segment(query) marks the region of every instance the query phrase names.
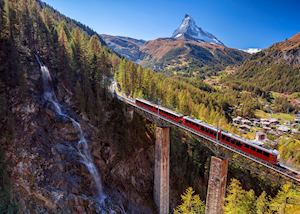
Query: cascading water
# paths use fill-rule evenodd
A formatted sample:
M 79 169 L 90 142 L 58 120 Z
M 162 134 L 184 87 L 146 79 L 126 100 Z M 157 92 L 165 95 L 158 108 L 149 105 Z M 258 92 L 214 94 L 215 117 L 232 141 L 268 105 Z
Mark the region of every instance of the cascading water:
M 79 140 L 77 143 L 77 148 L 80 158 L 81 156 L 81 161 L 86 167 L 93 179 L 95 183 L 95 185 L 97 189 L 98 199 L 99 199 L 101 203 L 105 198 L 105 194 L 104 196 L 103 189 L 101 179 L 98 171 L 94 163 L 89 149 L 88 144 L 80 124 L 74 119 L 65 113 L 63 111 L 57 99 L 52 86 L 52 79 L 50 73 L 48 69 L 40 60 L 38 56 L 36 56 L 38 62 L 40 66 L 42 74 L 43 86 L 43 96 L 45 100 L 51 104 L 56 114 L 61 117 L 65 118 L 71 121 L 73 123 L 72 124 L 79 134 Z

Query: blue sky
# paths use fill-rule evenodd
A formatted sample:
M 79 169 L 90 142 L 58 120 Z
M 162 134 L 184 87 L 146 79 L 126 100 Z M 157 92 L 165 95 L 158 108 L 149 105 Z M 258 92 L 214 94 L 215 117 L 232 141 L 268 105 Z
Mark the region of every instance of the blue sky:
M 181 22 L 186 13 L 193 17 L 197 24 L 205 30 L 213 34 L 227 46 L 237 48 L 248 48 L 252 47 L 265 48 L 276 42 L 286 39 L 300 31 L 300 0 L 194 0 L 71 0 L 43 0 L 62 13 L 89 26 L 101 34 L 119 35 L 148 40 L 160 37 L 169 37 Z

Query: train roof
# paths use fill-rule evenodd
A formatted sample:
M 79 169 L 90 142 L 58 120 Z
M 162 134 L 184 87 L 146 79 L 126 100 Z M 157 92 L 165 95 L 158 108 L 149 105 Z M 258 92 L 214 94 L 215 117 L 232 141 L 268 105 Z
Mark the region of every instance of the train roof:
M 187 119 L 190 121 L 203 126 L 207 128 L 211 129 L 217 132 L 218 130 L 217 128 L 206 123 L 198 119 L 190 117 L 191 116 L 185 116 L 182 118 Z
M 171 110 L 162 106 L 159 106 L 159 110 L 162 110 L 169 113 L 174 115 L 178 117 L 183 117 L 184 115 Z
M 140 98 L 137 98 L 135 99 L 139 101 L 155 107 L 157 108 L 159 107 L 159 109 L 174 115 L 178 117 L 183 117 L 184 115 L 171 110 L 162 106 L 159 106 L 156 104 L 154 104 L 144 99 Z
M 271 153 L 274 155 L 278 155 L 278 151 L 277 150 L 273 150 L 265 148 L 256 144 L 252 142 L 247 139 L 243 138 L 232 133 L 226 131 L 222 131 L 222 134 L 224 134 L 235 139 L 240 141 L 244 143 L 259 149 L 266 152 Z
M 157 108 L 157 105 L 150 102 L 144 99 L 141 98 L 137 98 L 135 99 L 139 101 L 147 104 L 153 106 Z

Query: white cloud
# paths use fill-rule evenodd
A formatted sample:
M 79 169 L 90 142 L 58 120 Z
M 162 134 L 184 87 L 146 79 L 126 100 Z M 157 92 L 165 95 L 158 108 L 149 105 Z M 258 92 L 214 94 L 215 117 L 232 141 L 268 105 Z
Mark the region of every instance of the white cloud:
M 249 48 L 247 49 L 239 49 L 241 50 L 248 53 L 253 54 L 254 54 L 261 51 L 263 49 L 255 48 Z

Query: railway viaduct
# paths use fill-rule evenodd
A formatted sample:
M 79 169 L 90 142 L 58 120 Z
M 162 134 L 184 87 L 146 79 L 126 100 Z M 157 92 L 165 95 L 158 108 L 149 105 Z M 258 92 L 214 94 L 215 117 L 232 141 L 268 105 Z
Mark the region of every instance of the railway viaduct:
M 276 174 L 289 179 L 293 182 L 299 183 L 300 180 L 280 171 L 280 170 L 267 165 L 256 160 L 230 148 L 225 145 L 221 145 L 217 142 L 212 143 L 212 139 L 209 139 L 190 129 L 179 124 L 175 124 L 173 121 L 163 118 L 159 115 L 141 108 L 135 104 L 133 100 L 116 94 L 119 100 L 126 104 L 126 115 L 128 120 L 133 120 L 134 111 L 148 120 L 156 124 L 155 158 L 154 171 L 154 189 L 153 193 L 154 201 L 157 207 L 159 214 L 170 214 L 169 201 L 169 189 L 170 155 L 170 128 L 174 126 L 178 127 L 194 135 L 194 137 L 211 150 L 215 155 L 211 157 L 207 191 L 205 214 L 223 214 L 223 208 L 225 195 L 228 167 L 228 163 L 233 154 L 236 153 L 260 164 L 266 167 L 268 173 Z M 247 165 L 242 167 L 248 167 Z M 256 173 L 261 173 L 257 171 Z

